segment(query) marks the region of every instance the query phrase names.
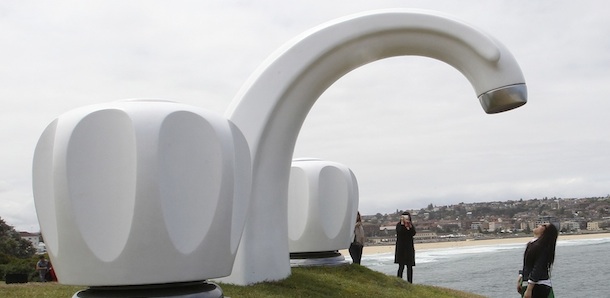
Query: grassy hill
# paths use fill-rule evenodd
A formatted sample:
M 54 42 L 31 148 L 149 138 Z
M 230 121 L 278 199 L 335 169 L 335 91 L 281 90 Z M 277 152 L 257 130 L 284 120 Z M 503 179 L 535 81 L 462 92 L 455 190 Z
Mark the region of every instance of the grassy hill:
M 293 268 L 291 276 L 284 280 L 276 282 L 266 282 L 248 286 L 239 286 L 224 284 L 220 284 L 225 296 L 233 298 L 278 297 L 383 297 L 387 298 L 396 297 L 430 297 L 441 298 L 458 297 L 463 298 L 475 297 L 479 298 L 483 296 L 437 287 L 423 285 L 411 284 L 401 279 L 383 274 L 358 265 L 348 265 L 344 266 Z M 0 284 L 0 297 L 22 298 L 39 297 L 59 298 L 70 297 L 76 292 L 85 288 L 82 287 L 61 285 L 56 283 L 30 283 L 26 284 Z

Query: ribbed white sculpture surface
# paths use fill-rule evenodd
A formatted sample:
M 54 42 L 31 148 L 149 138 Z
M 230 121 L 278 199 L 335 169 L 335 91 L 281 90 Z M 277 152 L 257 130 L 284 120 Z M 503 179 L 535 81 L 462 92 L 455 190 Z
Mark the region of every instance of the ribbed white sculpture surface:
M 288 228 L 290 253 L 334 251 L 348 248 L 353 237 L 353 232 L 358 204 L 358 187 L 356 178 L 349 168 L 339 163 L 314 159 L 298 159 L 293 161 L 290 176 L 288 202 Z
M 34 192 L 36 205 L 48 250 L 58 278 L 62 283 L 95 286 L 152 284 L 201 280 L 229 275 L 240 239 L 247 210 L 251 183 L 251 161 L 247 144 L 239 129 L 228 120 L 195 107 L 164 101 L 126 101 L 80 108 L 62 115 L 50 124 L 39 139 L 34 158 Z

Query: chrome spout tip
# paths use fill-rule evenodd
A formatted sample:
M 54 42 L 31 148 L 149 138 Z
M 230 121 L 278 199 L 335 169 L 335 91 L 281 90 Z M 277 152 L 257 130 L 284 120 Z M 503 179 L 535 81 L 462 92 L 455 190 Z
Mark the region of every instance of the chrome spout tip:
M 500 113 L 517 108 L 527 103 L 527 88 L 525 84 L 516 84 L 495 89 L 484 93 L 479 96 L 480 103 L 487 114 L 491 114 Z

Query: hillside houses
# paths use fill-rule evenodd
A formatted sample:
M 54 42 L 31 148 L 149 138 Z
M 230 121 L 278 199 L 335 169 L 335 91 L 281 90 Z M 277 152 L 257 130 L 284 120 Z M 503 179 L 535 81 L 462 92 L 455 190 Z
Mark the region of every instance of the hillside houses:
M 470 203 L 461 203 L 456 205 L 442 206 L 430 206 L 417 210 L 409 210 L 417 229 L 416 241 L 424 242 L 429 241 L 443 241 L 516 236 L 528 235 L 537 226 L 544 223 L 554 223 L 562 233 L 581 233 L 610 231 L 610 196 L 606 197 L 570 199 L 551 198 L 498 202 Z M 362 215 L 366 234 L 372 244 L 386 244 L 395 242 L 395 227 L 403 210 L 398 210 L 391 214 Z

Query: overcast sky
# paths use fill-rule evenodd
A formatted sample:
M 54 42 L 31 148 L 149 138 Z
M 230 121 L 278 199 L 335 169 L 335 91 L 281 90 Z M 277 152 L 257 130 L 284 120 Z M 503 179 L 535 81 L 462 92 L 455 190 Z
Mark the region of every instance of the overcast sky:
M 491 116 L 484 113 L 469 82 L 455 69 L 439 61 L 421 57 L 397 57 L 375 62 L 354 70 L 331 86 L 315 104 L 301 129 L 294 157 L 314 157 L 339 162 L 351 168 L 359 181 L 361 213 L 366 214 L 385 213 L 434 205 L 556 197 L 563 198 L 605 196 L 610 193 L 610 15 L 605 1 L 355 1 L 268 1 L 0 1 L 0 217 L 19 230 L 39 231 L 32 195 L 31 174 L 33 151 L 44 128 L 59 115 L 81 106 L 132 98 L 161 98 L 198 106 L 223 114 L 246 79 L 272 52 L 299 33 L 332 19 L 359 12 L 385 8 L 420 8 L 444 12 L 492 34 L 510 49 L 522 68 L 528 88 L 528 103 L 519 109 Z

